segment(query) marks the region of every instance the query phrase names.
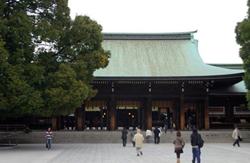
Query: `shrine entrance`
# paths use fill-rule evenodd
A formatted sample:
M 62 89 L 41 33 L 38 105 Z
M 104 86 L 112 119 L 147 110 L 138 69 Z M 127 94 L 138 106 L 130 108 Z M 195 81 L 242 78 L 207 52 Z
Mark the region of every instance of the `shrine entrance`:
M 167 116 L 169 121 L 171 120 L 173 124 L 174 123 L 175 123 L 177 119 L 176 118 L 174 115 L 174 111 L 175 111 L 173 107 L 173 102 L 171 101 L 153 101 L 152 104 L 152 120 L 153 124 L 152 124 L 155 128 L 156 126 L 160 127 L 164 127 L 164 120 Z M 170 123 L 167 124 L 169 124 L 168 128 L 170 128 Z
M 140 116 L 141 102 L 139 101 L 117 101 L 116 106 L 117 120 L 116 125 L 117 123 L 117 129 L 124 127 L 128 128 L 127 129 L 135 127 L 137 127 L 141 126 L 141 114 Z
M 197 128 L 197 114 L 196 103 L 186 103 L 185 106 L 185 130 L 192 130 L 193 128 Z

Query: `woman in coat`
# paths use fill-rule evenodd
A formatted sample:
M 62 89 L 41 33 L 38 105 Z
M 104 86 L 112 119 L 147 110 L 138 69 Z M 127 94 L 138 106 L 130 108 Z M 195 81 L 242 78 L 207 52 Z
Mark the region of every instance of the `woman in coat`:
M 183 153 L 183 149 L 185 145 L 185 143 L 182 137 L 181 138 L 181 133 L 179 130 L 176 134 L 176 137 L 173 143 L 175 147 L 175 151 L 177 158 L 177 163 L 180 163 L 180 154 Z
M 137 133 L 134 137 L 133 139 L 135 143 L 136 150 L 137 154 L 137 156 L 139 156 L 139 152 L 142 156 L 143 154 L 141 150 L 144 139 L 143 135 L 141 134 L 141 130 L 139 129 L 138 128 Z

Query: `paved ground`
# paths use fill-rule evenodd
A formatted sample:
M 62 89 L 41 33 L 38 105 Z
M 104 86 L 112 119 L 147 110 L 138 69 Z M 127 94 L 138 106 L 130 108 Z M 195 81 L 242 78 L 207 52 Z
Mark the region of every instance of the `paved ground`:
M 3 163 L 70 163 L 143 163 L 175 163 L 175 155 L 173 152 L 173 144 L 162 144 L 158 145 L 150 144 L 143 144 L 143 156 L 136 156 L 135 148 L 133 148 L 131 144 L 128 144 L 127 147 L 124 147 L 120 144 L 55 144 L 52 146 L 52 150 L 49 151 L 45 149 L 45 145 L 39 144 L 21 144 L 14 148 L 10 149 L 0 149 L 0 162 Z M 249 163 L 250 157 L 250 144 L 241 144 L 240 148 L 231 146 L 233 144 L 220 144 L 205 144 L 202 150 L 202 163 Z M 191 148 L 190 144 L 187 144 L 184 149 L 184 152 L 181 156 L 181 163 L 191 163 Z

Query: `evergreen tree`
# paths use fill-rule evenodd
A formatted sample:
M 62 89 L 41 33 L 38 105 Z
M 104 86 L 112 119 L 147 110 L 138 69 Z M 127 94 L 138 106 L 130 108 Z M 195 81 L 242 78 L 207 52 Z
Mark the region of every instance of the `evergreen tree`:
M 241 22 L 238 23 L 235 30 L 236 35 L 236 39 L 237 43 L 241 46 L 240 51 L 240 57 L 242 58 L 243 62 L 243 67 L 246 72 L 245 73 L 244 79 L 247 90 L 248 90 L 247 94 L 248 106 L 250 110 L 250 0 L 248 0 L 247 6 L 248 4 L 248 10 L 246 18 Z
M 101 34 L 102 28 L 98 23 L 85 16 L 78 16 L 72 21 L 69 15 L 68 0 L 0 0 L 0 11 L 1 15 L 0 20 L 0 115 L 40 115 L 45 116 L 70 114 L 86 100 L 94 96 L 96 92 L 89 83 L 93 80 L 93 72 L 100 68 L 106 68 L 110 55 L 109 51 L 105 51 L 101 46 L 103 35 Z

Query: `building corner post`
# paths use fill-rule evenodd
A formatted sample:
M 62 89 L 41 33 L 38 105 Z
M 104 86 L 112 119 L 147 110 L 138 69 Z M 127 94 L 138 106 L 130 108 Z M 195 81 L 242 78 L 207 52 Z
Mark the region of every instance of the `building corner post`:
M 210 130 L 209 117 L 209 98 L 208 95 L 205 99 L 205 104 L 204 109 L 205 111 L 204 110 L 205 114 L 205 130 Z
M 180 102 L 180 127 L 182 131 L 185 129 L 185 102 L 184 95 L 181 95 Z

